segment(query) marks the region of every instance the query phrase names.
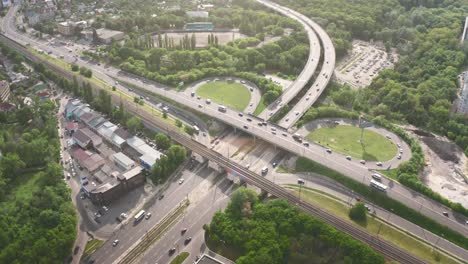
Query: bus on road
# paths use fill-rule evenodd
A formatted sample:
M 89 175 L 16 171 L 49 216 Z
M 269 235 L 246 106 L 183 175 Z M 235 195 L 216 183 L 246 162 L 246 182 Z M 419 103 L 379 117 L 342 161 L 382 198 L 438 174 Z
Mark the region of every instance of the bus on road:
M 387 192 L 386 191 L 388 187 L 385 185 L 373 179 L 370 182 L 370 186 L 383 192 Z
M 142 220 L 145 215 L 145 211 L 143 210 L 142 210 L 134 217 L 135 221 L 136 222 L 137 222 L 141 220 Z

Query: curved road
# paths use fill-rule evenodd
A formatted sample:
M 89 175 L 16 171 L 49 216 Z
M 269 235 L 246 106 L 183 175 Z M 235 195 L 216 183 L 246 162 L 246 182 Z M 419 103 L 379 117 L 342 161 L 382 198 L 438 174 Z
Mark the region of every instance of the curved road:
M 289 128 L 293 126 L 311 106 L 315 103 L 327 86 L 332 76 L 335 66 L 335 50 L 331 40 L 327 33 L 316 23 L 311 20 L 307 17 L 297 12 L 290 9 L 292 13 L 304 20 L 309 26 L 313 28 L 318 35 L 324 48 L 324 62 L 321 70 L 314 82 L 307 92 L 285 116 L 280 120 L 278 124 L 283 127 Z
M 337 153 L 327 154 L 322 146 L 311 144 L 308 148 L 292 139 L 292 134 L 282 130 L 281 127 L 270 124 L 266 126 L 260 126 L 256 124 L 263 120 L 250 116 L 239 116 L 239 112 L 228 109 L 226 113 L 220 113 L 215 104 L 208 105 L 204 104 L 199 108 L 200 101 L 195 98 L 188 98 L 184 94 L 163 86 L 157 86 L 153 84 L 145 84 L 137 82 L 133 79 L 121 75 L 119 70 L 111 68 L 107 70 L 100 66 L 79 60 L 75 62 L 80 65 L 85 65 L 93 69 L 93 73 L 99 78 L 113 86 L 113 79 L 122 79 L 129 80 L 136 85 L 183 104 L 191 108 L 204 113 L 233 126 L 241 129 L 251 134 L 297 155 L 305 157 L 339 172 L 357 181 L 369 184 L 372 172 L 365 166 L 354 160 L 350 161 L 345 160 L 343 156 Z M 466 218 L 457 214 L 453 214 L 452 210 L 398 183 L 383 179 L 383 183 L 389 186 L 387 193 L 388 196 L 403 203 L 409 207 L 414 209 L 431 218 L 468 237 L 468 229 L 465 225 Z M 19 33 L 15 30 L 11 19 L 16 11 L 8 12 L 6 17 L 9 23 L 2 22 L 2 26 L 9 25 L 3 28 L 11 38 L 23 43 L 35 42 L 26 36 Z M 67 51 L 58 48 L 54 48 L 54 52 L 61 54 L 69 55 Z M 449 218 L 442 215 L 443 211 L 449 212 Z M 46 46 L 46 44 L 40 44 L 39 45 Z M 272 131 L 272 126 L 276 131 Z
M 309 56 L 303 70 L 302 71 L 297 78 L 283 93 L 283 94 L 272 103 L 263 111 L 258 116 L 266 120 L 267 120 L 285 105 L 289 103 L 305 86 L 316 71 L 320 59 L 321 49 L 319 40 L 313 29 L 305 22 L 296 15 L 285 8 L 280 8 L 275 4 L 268 1 L 258 0 L 256 1 L 276 11 L 297 21 L 302 24 L 308 36 L 309 42 Z

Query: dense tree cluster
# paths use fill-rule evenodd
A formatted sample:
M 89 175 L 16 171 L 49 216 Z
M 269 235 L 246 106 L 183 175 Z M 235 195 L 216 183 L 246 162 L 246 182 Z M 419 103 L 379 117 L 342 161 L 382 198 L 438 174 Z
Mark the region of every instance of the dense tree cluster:
M 404 120 L 415 125 L 449 137 L 468 153 L 468 127 L 466 118 L 459 115 L 449 113 L 457 92 L 457 75 L 466 63 L 467 45 L 460 47 L 459 37 L 468 8 L 468 3 L 449 1 L 376 0 L 364 1 L 328 0 L 278 0 L 278 2 L 292 6 L 308 15 L 324 26 L 333 39 L 338 54 L 344 54 L 352 38 L 381 40 L 389 47 L 396 46 L 401 57 L 394 70 L 386 70 L 380 73 L 370 86 L 360 92 L 342 91 L 332 97 L 339 104 L 360 111 L 364 111 L 376 116 L 382 115 L 391 120 Z
M 47 100 L 43 101 L 36 99 L 31 106 L 21 105 L 21 108 L 9 114 L 8 120 L 0 120 L 0 149 L 3 156 L 0 161 L 0 205 L 2 209 L 0 216 L 0 263 L 63 263 L 64 259 L 69 255 L 76 236 L 76 216 L 70 198 L 70 193 L 63 180 L 64 175 L 61 166 L 57 163 L 59 159 L 60 146 L 58 138 L 56 115 L 56 108 L 53 102 Z
M 187 150 L 182 146 L 173 144 L 166 150 L 166 155 L 161 157 L 155 164 L 152 169 L 150 176 L 150 179 L 154 182 L 152 183 L 158 184 L 162 182 L 168 178 L 185 160 L 187 156 Z
M 264 203 L 259 202 L 255 192 L 244 188 L 241 188 L 232 194 L 230 203 L 224 212 L 217 212 L 214 216 L 210 225 L 206 227 L 208 235 L 208 239 L 216 243 L 222 243 L 233 248 L 241 254 L 236 263 L 247 264 L 270 263 L 268 264 L 283 263 L 370 263 L 375 264 L 384 262 L 384 258 L 366 245 L 312 217 L 299 211 L 299 209 L 290 205 L 286 201 L 277 199 Z
M 152 1 L 148 0 L 138 0 L 134 1 L 122 0 L 109 2 L 109 5 L 119 11 L 119 17 L 117 20 L 114 14 L 106 14 L 96 17 L 96 21 L 92 26 L 97 28 L 103 26 L 107 28 L 122 31 L 129 33 L 136 32 L 140 34 L 151 33 L 171 29 L 182 29 L 186 23 L 193 22 L 212 22 L 217 29 L 228 29 L 239 28 L 241 32 L 250 36 L 267 33 L 274 35 L 280 35 L 285 28 L 297 29 L 301 27 L 293 20 L 277 14 L 272 14 L 270 10 L 252 0 L 238 0 L 230 1 L 218 0 L 212 1 L 215 7 L 209 14 L 208 18 L 192 17 L 186 15 L 185 11 L 197 10 L 197 2 L 185 1 L 175 3 L 170 1 L 165 1 L 167 5 L 178 5 L 181 9 L 175 10 L 161 8 Z

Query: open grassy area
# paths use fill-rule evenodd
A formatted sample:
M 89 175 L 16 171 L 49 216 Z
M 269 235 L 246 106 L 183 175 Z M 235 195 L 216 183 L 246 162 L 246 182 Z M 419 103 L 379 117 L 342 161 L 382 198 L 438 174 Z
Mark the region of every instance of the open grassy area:
M 242 111 L 247 107 L 250 101 L 251 97 L 250 91 L 246 87 L 241 84 L 233 82 L 231 83 L 220 81 L 216 81 L 214 82 L 210 82 L 202 85 L 197 89 L 196 94 L 204 98 L 208 98 L 217 103 L 233 108 L 237 110 Z
M 88 241 L 85 248 L 82 258 L 86 258 L 85 257 L 90 255 L 91 254 L 103 245 L 104 241 L 96 239 L 91 239 L 93 240 Z
M 436 256 L 433 252 L 431 247 L 412 236 L 387 224 L 383 224 L 372 216 L 368 214 L 367 224 L 364 228 L 368 231 L 374 234 L 379 233 L 379 237 L 383 238 L 388 241 L 389 241 L 426 261 L 433 263 L 458 263 L 443 254 L 438 254 L 439 261 L 436 260 Z M 303 187 L 301 193 L 302 200 L 303 199 L 314 204 L 319 205 L 341 218 L 353 223 L 355 223 L 349 219 L 348 213 L 349 209 L 344 203 L 337 198 L 307 187 Z M 297 195 L 299 190 L 297 185 L 289 185 L 288 188 L 292 188 Z
M 396 145 L 385 137 L 371 130 L 365 129 L 363 135 L 363 145 L 359 142 L 361 135 L 361 129 L 357 127 L 342 125 L 328 128 L 320 128 L 307 135 L 307 138 L 322 145 L 329 147 L 335 151 L 348 155 L 358 159 L 363 159 L 369 161 L 384 161 L 389 160 L 396 156 L 398 149 Z
M 18 187 L 13 191 L 13 192 L 15 199 L 12 199 L 18 201 L 25 200 L 29 200 L 36 189 L 38 188 L 36 183 L 40 180 L 41 173 L 33 172 L 31 173 L 26 173 L 18 175 L 15 179 L 15 184 L 13 185 Z
M 189 253 L 187 252 L 182 252 L 182 253 L 175 257 L 170 263 L 173 264 L 181 264 L 183 263 L 185 259 L 189 257 Z
M 257 116 L 261 113 L 263 112 L 263 111 L 267 106 L 264 101 L 264 96 L 262 96 L 259 103 L 256 108 L 253 114 L 256 116 Z M 264 118 L 263 116 L 262 118 Z

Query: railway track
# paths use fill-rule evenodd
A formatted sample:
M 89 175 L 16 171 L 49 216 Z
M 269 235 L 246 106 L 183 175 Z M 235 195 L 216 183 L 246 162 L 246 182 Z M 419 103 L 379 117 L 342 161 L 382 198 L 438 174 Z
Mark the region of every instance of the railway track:
M 147 113 L 138 109 L 132 104 L 127 104 L 128 111 L 138 116 L 146 123 L 160 128 L 167 131 L 168 135 L 175 141 L 208 159 L 217 163 L 227 170 L 234 172 L 245 180 L 250 184 L 254 185 L 276 197 L 284 199 L 290 203 L 297 206 L 305 212 L 333 226 L 337 229 L 348 234 L 357 239 L 367 244 L 377 251 L 384 255 L 401 263 L 416 264 L 426 262 L 414 256 L 393 244 L 375 236 L 363 229 L 341 219 L 321 208 L 305 201 L 300 200 L 299 197 L 259 175 L 238 164 L 233 162 L 201 144 L 182 134 L 165 123 L 154 118 Z M 84 82 L 86 79 L 69 71 L 49 62 L 45 59 L 33 53 L 22 45 L 0 33 L 0 41 L 19 51 L 29 59 L 34 62 L 40 62 L 47 66 L 53 70 L 68 78 L 77 77 L 79 82 Z M 116 95 L 111 93 L 113 102 L 116 103 L 122 100 Z M 91 82 L 91 87 L 96 90 L 103 89 Z

